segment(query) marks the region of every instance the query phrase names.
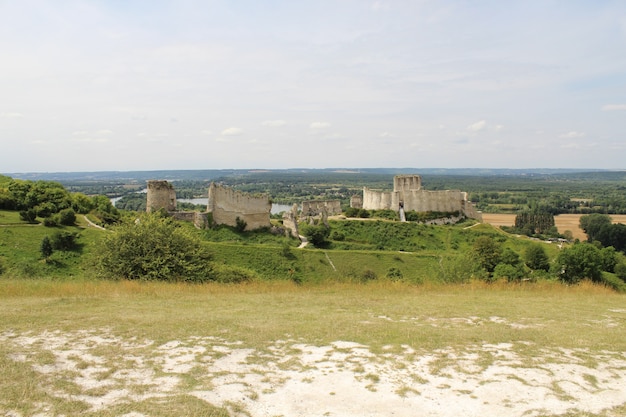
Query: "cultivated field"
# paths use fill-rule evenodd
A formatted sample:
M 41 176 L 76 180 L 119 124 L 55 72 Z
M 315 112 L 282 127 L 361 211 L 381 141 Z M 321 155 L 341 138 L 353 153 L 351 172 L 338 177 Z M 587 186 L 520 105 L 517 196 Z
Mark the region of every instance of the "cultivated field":
M 555 223 L 560 234 L 570 229 L 575 239 L 586 240 L 586 236 L 583 230 L 579 226 L 579 220 L 581 215 L 575 214 L 562 214 L 555 217 Z M 514 226 L 516 214 L 503 214 L 483 213 L 483 222 L 498 226 Z M 622 223 L 626 224 L 626 215 L 610 215 L 614 223 Z
M 607 289 L 586 284 L 568 288 L 554 283 L 507 285 L 474 283 L 461 286 L 415 286 L 387 283 L 299 286 L 283 282 L 242 285 L 186 285 L 124 282 L 61 282 L 0 280 L 0 415 L 7 416 L 213 416 L 465 416 L 548 416 L 613 417 L 626 415 L 626 298 Z

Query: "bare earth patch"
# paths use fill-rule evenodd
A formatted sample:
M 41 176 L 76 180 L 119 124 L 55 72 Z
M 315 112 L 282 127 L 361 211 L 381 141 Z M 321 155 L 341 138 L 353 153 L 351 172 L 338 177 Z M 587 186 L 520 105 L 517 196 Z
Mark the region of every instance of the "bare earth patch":
M 38 333 L 1 333 L 0 343 L 10 351 L 12 360 L 30 365 L 54 397 L 83 401 L 93 413 L 123 403 L 132 411 L 133 404 L 153 398 L 167 399 L 182 394 L 190 395 L 211 404 L 229 409 L 232 415 L 267 416 L 400 416 L 411 415 L 444 417 L 473 416 L 538 416 L 580 412 L 596 413 L 624 404 L 626 397 L 626 353 L 613 351 L 591 352 L 585 349 L 545 349 L 523 342 L 478 345 L 418 352 L 408 346 L 390 347 L 374 352 L 367 346 L 345 341 L 337 341 L 325 346 L 314 346 L 298 340 L 278 340 L 260 350 L 247 347 L 240 342 L 214 337 L 193 337 L 186 340 L 173 340 L 163 343 L 119 337 L 107 328 L 67 333 L 53 331 Z M 437 326 L 480 325 L 481 319 L 474 317 L 425 320 L 422 325 Z M 527 326 L 523 323 L 508 323 L 505 318 L 491 317 L 487 320 L 514 326 Z M 21 416 L 15 411 L 0 408 L 0 415 Z M 47 404 L 41 404 L 40 417 L 46 417 Z M 125 416 L 142 417 L 142 413 L 131 411 Z M 56 384 L 62 378 L 67 384 Z
M 555 224 L 559 233 L 563 233 L 567 230 L 571 231 L 574 238 L 577 238 L 581 240 L 586 240 L 587 237 L 583 230 L 579 227 L 580 214 L 561 214 L 556 216 L 555 217 Z M 482 215 L 484 223 L 487 223 L 497 227 L 504 226 L 514 226 L 516 214 L 484 213 Z M 609 215 L 614 223 L 626 223 L 626 215 Z

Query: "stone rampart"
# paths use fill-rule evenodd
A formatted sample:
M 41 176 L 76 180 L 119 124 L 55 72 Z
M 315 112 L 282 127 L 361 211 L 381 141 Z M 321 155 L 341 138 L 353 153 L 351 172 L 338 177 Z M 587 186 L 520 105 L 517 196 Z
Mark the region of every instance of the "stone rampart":
M 325 212 L 328 215 L 336 215 L 342 212 L 340 200 L 314 200 L 310 201 L 306 201 L 302 202 L 302 215 L 307 216 L 316 216 L 320 215 Z
M 293 237 L 299 238 L 298 221 L 298 208 L 297 204 L 294 204 L 291 210 L 283 212 L 283 225 L 285 228 L 287 234 Z
M 387 209 L 399 211 L 401 204 L 405 211 L 428 212 L 426 211 L 441 212 L 454 212 L 458 211 L 467 217 L 474 218 L 482 221 L 482 216 L 475 209 L 471 202 L 467 200 L 467 193 L 456 190 L 430 191 L 421 189 L 421 180 L 419 176 L 398 176 L 394 178 L 394 191 L 390 192 L 370 190 L 364 187 L 363 194 L 363 208 L 369 210 L 378 210 Z
M 176 210 L 176 193 L 174 188 L 168 181 L 162 180 L 151 180 L 147 182 L 147 198 L 146 211 L 149 212 L 157 211 L 161 209 L 171 212 Z
M 358 195 L 352 195 L 350 199 L 350 206 L 351 208 L 362 209 L 363 207 L 363 197 Z
M 406 191 L 421 190 L 421 177 L 418 175 L 398 175 L 394 177 L 394 191 Z
M 270 220 L 271 204 L 268 197 L 254 197 L 239 191 L 224 187 L 211 183 L 209 188 L 208 199 L 207 212 L 211 213 L 213 222 L 217 224 L 225 224 L 231 226 L 237 226 L 237 218 L 246 222 L 247 225 L 246 230 L 252 230 L 265 227 L 270 227 Z

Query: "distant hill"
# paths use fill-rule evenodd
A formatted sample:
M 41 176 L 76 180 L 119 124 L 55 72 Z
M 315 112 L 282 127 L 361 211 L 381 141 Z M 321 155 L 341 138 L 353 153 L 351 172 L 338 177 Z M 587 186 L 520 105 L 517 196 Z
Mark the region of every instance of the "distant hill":
M 298 173 L 324 174 L 333 173 L 358 174 L 386 174 L 390 175 L 409 174 L 432 175 L 475 176 L 521 176 L 583 174 L 591 174 L 604 176 L 604 174 L 619 172 L 622 176 L 624 171 L 613 171 L 597 169 L 563 169 L 539 168 L 529 169 L 471 168 L 327 168 L 321 169 L 299 168 L 291 169 L 232 169 L 210 170 L 164 170 L 142 171 L 106 171 L 84 172 L 44 172 L 4 173 L 9 177 L 36 181 L 41 180 L 65 182 L 72 181 L 97 182 L 104 181 L 131 181 L 144 182 L 151 179 L 160 179 L 172 181 L 179 180 L 198 180 L 203 181 L 232 176 L 239 176 L 264 172 L 281 174 Z

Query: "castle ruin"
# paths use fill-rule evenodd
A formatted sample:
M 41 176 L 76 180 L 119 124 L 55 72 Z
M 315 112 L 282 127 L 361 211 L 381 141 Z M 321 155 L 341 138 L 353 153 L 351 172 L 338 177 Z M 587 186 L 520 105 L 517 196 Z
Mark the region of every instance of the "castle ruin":
M 482 217 L 467 197 L 467 193 L 458 190 L 428 191 L 422 189 L 420 175 L 396 175 L 394 179 L 394 189 L 390 192 L 371 190 L 365 187 L 363 191 L 362 208 L 369 210 L 380 210 L 384 209 L 397 211 L 436 212 L 458 212 L 464 216 L 482 221 Z
M 168 181 L 160 180 L 149 180 L 147 190 L 147 201 L 146 212 L 153 212 L 163 209 L 170 215 L 179 220 L 194 222 L 197 227 L 204 228 L 213 224 L 224 224 L 235 227 L 238 219 L 246 223 L 246 229 L 251 230 L 270 226 L 270 218 L 271 204 L 268 197 L 255 197 L 211 183 L 208 194 L 207 211 L 203 213 L 176 211 L 176 193 L 174 188 Z
M 163 209 L 168 212 L 176 211 L 176 193 L 173 186 L 168 181 L 162 180 L 151 180 L 147 182 L 147 200 L 146 211 L 149 213 Z
M 328 215 L 337 215 L 342 213 L 341 204 L 340 200 L 313 200 L 309 201 L 302 201 L 302 214 L 306 216 L 318 216 L 325 212 Z
M 237 218 L 247 223 L 247 229 L 252 230 L 271 226 L 270 222 L 271 202 L 267 196 L 261 197 L 254 197 L 237 190 L 232 189 L 219 186 L 212 182 L 209 188 L 208 199 L 207 212 L 212 214 L 213 222 L 217 224 L 225 224 L 231 226 L 237 226 Z

